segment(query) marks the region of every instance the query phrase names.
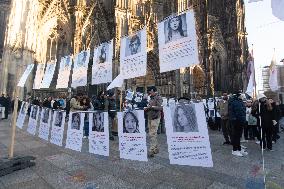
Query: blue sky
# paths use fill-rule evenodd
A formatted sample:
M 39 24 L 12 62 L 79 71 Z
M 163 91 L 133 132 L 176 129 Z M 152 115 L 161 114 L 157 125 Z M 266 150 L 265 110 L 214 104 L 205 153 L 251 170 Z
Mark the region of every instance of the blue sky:
M 246 8 L 246 25 L 248 36 L 248 43 L 251 50 L 252 44 L 253 44 L 256 72 L 257 88 L 260 89 L 262 88 L 260 80 L 261 79 L 259 74 L 261 73 L 260 68 L 264 66 L 269 65 L 273 56 L 274 48 L 275 48 L 276 63 L 280 64 L 279 62 L 284 56 L 284 21 L 281 21 L 277 18 L 272 15 L 271 4 L 271 0 L 265 0 L 257 2 L 249 3 L 248 4 L 248 0 L 245 0 Z M 284 6 L 283 9 L 284 12 Z

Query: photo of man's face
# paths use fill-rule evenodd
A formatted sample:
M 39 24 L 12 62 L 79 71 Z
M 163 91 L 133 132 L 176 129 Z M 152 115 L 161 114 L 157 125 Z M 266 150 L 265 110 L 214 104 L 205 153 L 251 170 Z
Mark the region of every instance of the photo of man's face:
M 58 127 L 61 127 L 62 123 L 63 113 L 58 111 L 54 113 L 56 113 L 55 121 L 54 125 Z
M 141 52 L 141 32 L 136 33 L 138 34 L 128 37 L 126 41 L 127 41 L 126 44 L 127 45 L 126 50 L 126 56 L 133 55 L 134 55 Z
M 99 51 L 99 55 L 98 60 L 99 58 L 99 63 L 105 63 L 107 60 L 107 46 L 108 48 L 107 44 L 103 44 L 101 47 L 101 49 Z
M 31 117 L 32 119 L 36 120 L 36 119 L 38 108 L 37 106 L 33 106 L 33 109 Z
M 49 115 L 49 109 L 43 109 L 42 112 L 43 110 L 43 114 L 42 121 L 44 123 L 48 123 Z
M 92 131 L 103 132 L 104 132 L 104 114 L 102 113 L 94 113 L 93 116 L 93 122 Z
M 78 113 L 73 113 L 72 116 L 71 129 L 81 130 L 80 129 L 80 114 Z

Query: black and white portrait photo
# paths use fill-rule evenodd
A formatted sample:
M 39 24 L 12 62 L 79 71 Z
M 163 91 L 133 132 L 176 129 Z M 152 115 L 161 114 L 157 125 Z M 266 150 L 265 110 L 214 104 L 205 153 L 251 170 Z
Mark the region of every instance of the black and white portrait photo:
M 63 112 L 61 112 L 57 111 L 56 113 L 54 125 L 57 127 L 61 127 L 62 123 L 63 116 Z
M 139 123 L 138 118 L 135 111 L 128 111 L 124 113 L 123 122 L 123 133 L 140 133 L 139 130 Z
M 98 62 L 100 63 L 104 63 L 107 61 L 108 53 L 107 55 L 109 48 L 109 47 L 108 43 L 103 43 L 100 47 L 98 51 Z
M 126 42 L 125 56 L 135 55 L 136 54 L 141 52 L 141 32 L 138 32 L 138 33 L 132 36 L 127 37 Z
M 187 37 L 187 28 L 186 17 L 186 13 L 180 15 L 171 17 L 167 20 L 164 22 L 164 26 L 165 42 L 166 43 L 180 39 L 184 37 Z
M 31 117 L 32 119 L 36 120 L 36 118 L 38 110 L 38 106 L 33 106 L 33 111 L 32 109 Z
M 80 113 L 73 113 L 72 116 L 71 125 L 71 129 L 73 129 L 80 130 L 80 121 L 81 123 Z
M 41 110 L 43 111 L 42 123 L 43 122 L 44 123 L 48 123 L 49 116 L 49 112 L 50 110 L 46 108 L 46 109 Z
M 173 132 L 182 132 L 186 133 L 191 132 L 198 132 L 198 125 L 196 116 L 195 109 L 193 104 L 187 104 L 181 103 L 177 105 L 174 112 L 173 121 Z
M 102 112 L 100 113 L 94 113 L 93 116 L 93 120 L 92 131 L 100 132 L 104 132 L 104 113 Z
M 88 56 L 87 58 L 88 54 L 88 52 L 87 51 L 83 51 L 78 55 L 77 62 L 78 60 L 77 65 L 77 67 L 81 67 L 85 66 L 85 62 L 89 60 L 87 60 Z
M 26 107 L 26 103 L 24 102 L 21 109 L 21 113 L 20 111 L 21 114 L 25 114 Z

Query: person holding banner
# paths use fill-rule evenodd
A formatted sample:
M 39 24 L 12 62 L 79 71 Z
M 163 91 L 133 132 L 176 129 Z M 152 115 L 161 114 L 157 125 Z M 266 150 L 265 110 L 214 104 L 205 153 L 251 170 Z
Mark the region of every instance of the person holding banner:
M 161 96 L 157 93 L 157 91 L 156 87 L 152 86 L 154 87 L 149 88 L 148 91 L 147 91 L 150 97 L 149 103 L 147 107 L 143 109 L 147 112 L 148 117 L 148 121 L 150 140 L 150 149 L 148 155 L 150 157 L 154 157 L 155 154 L 159 153 L 157 137 L 157 133 L 160 122 L 162 107 L 163 100 Z

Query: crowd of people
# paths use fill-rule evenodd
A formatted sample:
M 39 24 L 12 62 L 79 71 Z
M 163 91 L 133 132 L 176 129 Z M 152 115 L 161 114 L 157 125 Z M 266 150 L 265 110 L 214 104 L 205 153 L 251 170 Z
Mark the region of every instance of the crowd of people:
M 240 144 L 250 141 L 255 141 L 255 143 L 260 145 L 261 149 L 273 151 L 273 145 L 280 138 L 279 133 L 281 128 L 280 124 L 282 115 L 281 107 L 278 102 L 266 97 L 264 94 L 259 94 L 257 99 L 248 98 L 240 92 L 236 92 L 229 97 L 228 93 L 223 93 L 222 99 L 212 99 L 206 100 L 205 106 L 209 127 L 214 130 L 218 130 L 222 131 L 224 138 L 224 145 L 233 145 L 232 154 L 241 157 L 248 154 L 247 147 Z
M 232 154 L 240 157 L 248 154 L 246 147 L 240 143 L 252 141 L 261 146 L 261 149 L 265 149 L 269 151 L 273 151 L 273 144 L 280 138 L 279 134 L 281 128 L 280 124 L 282 116 L 282 112 L 278 102 L 266 97 L 264 94 L 260 94 L 256 99 L 249 98 L 240 92 L 229 95 L 225 91 L 221 97 L 203 100 L 208 126 L 213 130 L 218 130 L 222 132 L 224 139 L 223 145 L 232 145 Z M 66 99 L 63 95 L 57 98 L 49 97 L 42 100 L 37 97 L 33 100 L 30 98 L 26 99 L 29 103 L 42 107 L 60 110 L 65 110 L 68 119 L 69 112 L 86 111 L 108 112 L 109 120 L 109 140 L 115 140 L 113 133 L 113 128 L 115 124 L 116 113 L 119 109 L 119 103 L 113 91 L 100 91 L 97 97 L 90 98 L 86 95 L 79 93 L 70 99 Z M 127 95 L 125 95 L 125 99 L 122 104 L 122 110 L 128 110 L 137 109 L 144 110 L 145 114 L 145 130 L 149 133 L 150 143 L 149 157 L 154 157 L 159 151 L 157 139 L 157 133 L 159 133 L 159 129 L 163 130 L 164 124 L 163 111 L 162 107 L 163 99 L 157 92 L 155 86 L 148 89 L 147 94 Z M 2 112 L 2 119 L 6 119 L 13 103 L 8 96 L 1 95 L 0 104 Z M 86 114 L 83 128 L 84 138 L 88 138 L 89 134 L 89 121 L 88 114 Z M 183 99 L 173 100 L 175 102 L 185 100 Z M 201 98 L 194 100 L 201 103 Z M 189 130 L 192 132 L 195 130 Z

